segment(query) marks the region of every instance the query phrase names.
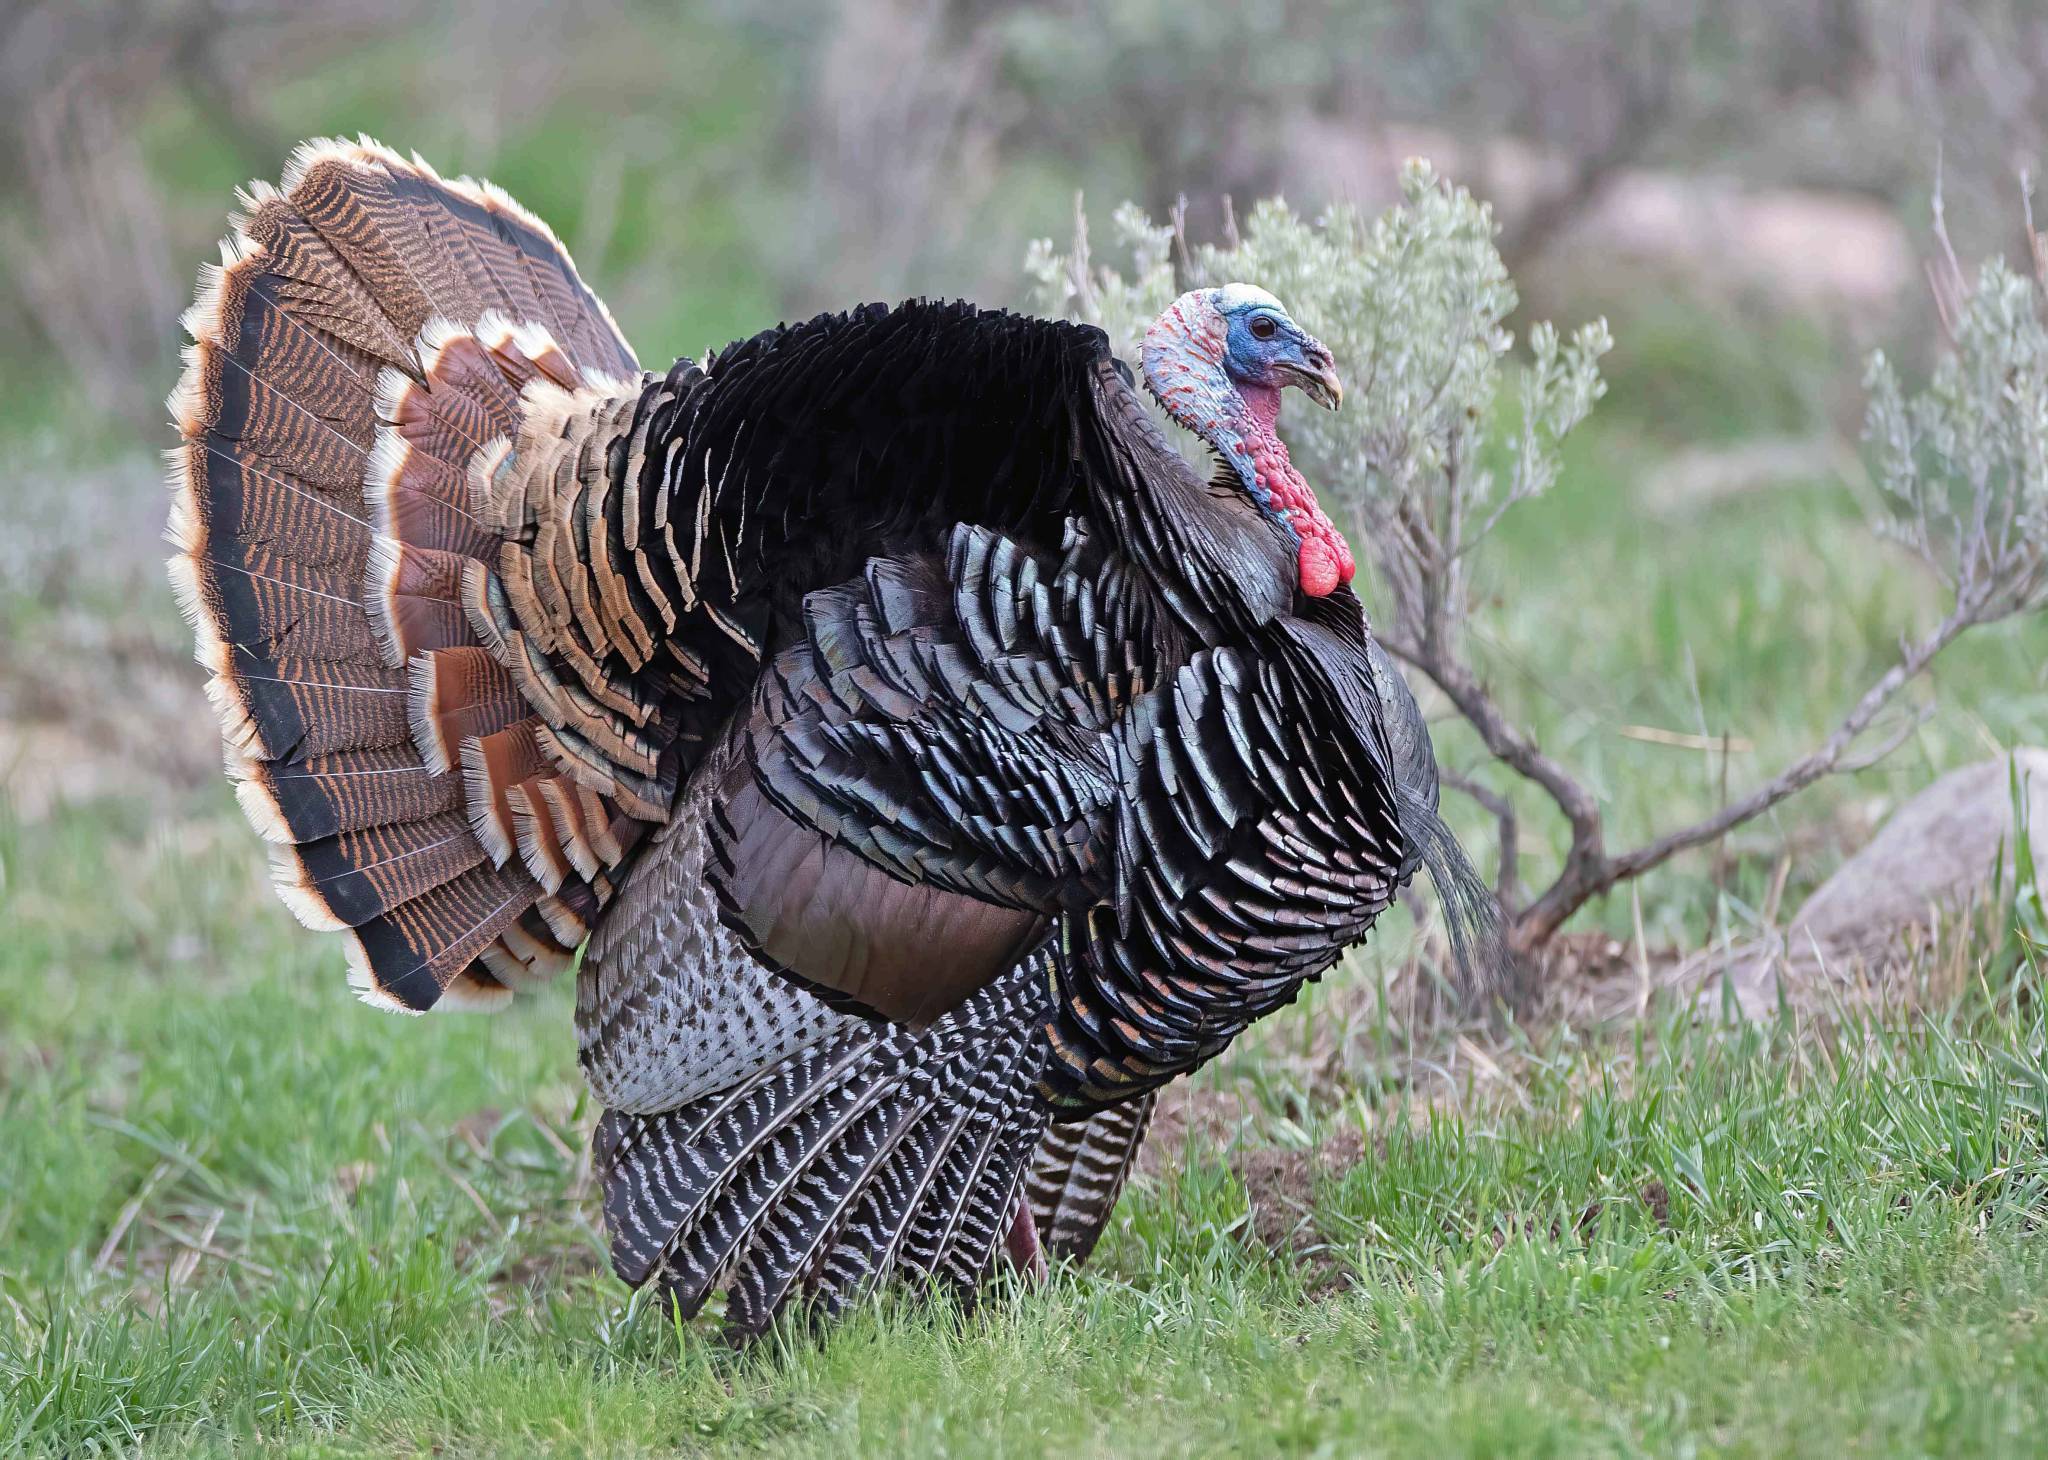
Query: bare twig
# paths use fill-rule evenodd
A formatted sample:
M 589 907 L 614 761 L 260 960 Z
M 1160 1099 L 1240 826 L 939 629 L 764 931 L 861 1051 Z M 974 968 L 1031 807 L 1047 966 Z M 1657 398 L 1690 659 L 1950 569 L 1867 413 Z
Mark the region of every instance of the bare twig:
M 1074 196 L 1074 229 L 1070 281 L 1076 306 L 1084 317 L 1093 317 L 1100 312 L 1092 272 L 1084 194 L 1078 189 Z
M 1848 752 L 1879 711 L 1943 649 L 1976 619 L 1960 606 L 1923 639 L 1905 646 L 1898 661 L 1872 684 L 1822 745 L 1782 770 L 1776 777 L 1706 818 L 1629 851 L 1606 855 L 1596 816 L 1584 835 L 1575 819 L 1572 846 L 1560 877 L 1535 902 L 1515 913 L 1511 938 L 1519 950 L 1530 951 L 1544 944 L 1580 906 L 1622 881 L 1638 877 L 1680 852 L 1715 841 L 1827 775 L 1872 764 L 1872 757 L 1847 762 Z M 1574 783 L 1573 790 L 1583 797 L 1586 793 Z
M 1512 722 L 1462 659 L 1442 646 L 1417 643 L 1396 629 L 1383 636 L 1388 649 L 1429 677 L 1481 736 L 1489 751 L 1519 774 L 1538 785 L 1558 805 L 1572 832 L 1565 863 L 1554 883 L 1526 906 L 1518 906 L 1512 877 L 1501 889 L 1502 902 L 1511 917 L 1510 938 L 1519 953 L 1539 950 L 1577 909 L 1621 882 L 1640 876 L 1684 850 L 1711 843 L 1829 774 L 1866 768 L 1901 743 L 1925 718 L 1916 715 L 1872 753 L 1850 758 L 1851 748 L 1881 710 L 1977 617 L 1968 605 L 1961 605 L 1921 641 L 1903 646 L 1900 659 L 1866 691 L 1829 737 L 1815 749 L 1739 800 L 1727 803 L 1711 816 L 1617 855 L 1607 853 L 1598 805 L 1591 791 Z M 1507 803 L 1458 776 L 1443 778 L 1499 817 Z M 1502 818 L 1504 875 L 1513 867 L 1512 840 L 1517 830 L 1511 816 Z
M 1544 790 L 1559 807 L 1572 830 L 1574 849 L 1598 846 L 1601 832 L 1600 811 L 1592 794 L 1565 767 L 1542 752 L 1531 737 L 1511 723 L 1472 671 L 1439 641 L 1428 646 L 1407 636 L 1403 626 L 1397 625 L 1381 636 L 1387 649 L 1428 676 L 1476 730 L 1492 755 Z
M 210 1214 L 206 1223 L 196 1239 L 173 1234 L 183 1249 L 173 1262 L 167 1275 L 168 1285 L 173 1288 L 183 1287 L 192 1277 L 202 1256 L 214 1251 L 211 1245 L 225 1214 L 223 1208 L 216 1207 Z
M 92 1265 L 94 1272 L 104 1272 L 109 1268 L 122 1241 L 146 1203 L 175 1167 L 169 1159 L 159 1160 L 132 1197 L 121 1208 L 107 1236 L 98 1250 Z
M 218 1261 L 245 1269 L 253 1276 L 268 1281 L 277 1278 L 274 1270 L 243 1255 L 217 1246 L 212 1242 L 223 1214 L 216 1210 L 203 1235 L 197 1239 L 153 1218 L 143 1218 L 147 1226 L 178 1243 L 183 1250 L 178 1261 L 181 1265 L 187 1257 L 192 1257 L 195 1268 L 197 1257 L 210 1257 Z M 192 1268 L 186 1268 L 183 1277 L 179 1277 L 175 1265 L 172 1274 L 174 1285 L 190 1277 Z
M 1755 749 L 1754 741 L 1725 732 L 1719 735 L 1705 735 L 1688 732 L 1679 732 L 1656 726 L 1630 724 L 1616 727 L 1616 733 L 1627 739 L 1678 749 L 1747 753 Z

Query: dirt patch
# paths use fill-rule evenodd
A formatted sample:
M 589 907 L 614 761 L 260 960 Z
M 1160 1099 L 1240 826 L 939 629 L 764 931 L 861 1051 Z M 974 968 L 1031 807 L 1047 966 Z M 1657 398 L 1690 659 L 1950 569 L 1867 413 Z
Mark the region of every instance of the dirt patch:
M 1303 1275 L 1308 1295 L 1322 1299 L 1355 1287 L 1357 1276 L 1348 1254 L 1348 1246 L 1333 1242 L 1316 1219 L 1317 1188 L 1341 1176 L 1365 1156 L 1359 1133 L 1346 1127 L 1312 1149 L 1253 1147 L 1234 1156 L 1231 1163 L 1249 1198 L 1252 1239 L 1277 1262 L 1285 1263 Z
M 1150 1125 L 1135 1168 L 1140 1175 L 1155 1176 L 1178 1168 L 1190 1142 L 1219 1148 L 1227 1146 L 1244 1126 L 1248 1114 L 1244 1101 L 1233 1091 L 1182 1078 L 1161 1089 Z
M 1233 1155 L 1231 1164 L 1250 1198 L 1253 1229 L 1261 1245 L 1277 1255 L 1284 1251 L 1310 1249 L 1324 1245 L 1315 1227 L 1315 1197 L 1319 1185 L 1346 1172 L 1363 1157 L 1363 1144 L 1355 1130 L 1344 1128 L 1314 1148 L 1256 1146 Z
M 1245 1138 L 1255 1112 L 1236 1091 L 1178 1081 L 1164 1090 L 1137 1164 L 1140 1175 L 1156 1178 L 1177 1168 L 1191 1146 L 1221 1151 L 1248 1197 L 1248 1224 L 1242 1240 L 1305 1276 L 1309 1294 L 1320 1297 L 1350 1288 L 1355 1280 L 1349 1259 L 1316 1222 L 1316 1198 L 1319 1187 L 1347 1172 L 1367 1154 L 1358 1131 L 1344 1126 L 1313 1147 L 1282 1146 Z

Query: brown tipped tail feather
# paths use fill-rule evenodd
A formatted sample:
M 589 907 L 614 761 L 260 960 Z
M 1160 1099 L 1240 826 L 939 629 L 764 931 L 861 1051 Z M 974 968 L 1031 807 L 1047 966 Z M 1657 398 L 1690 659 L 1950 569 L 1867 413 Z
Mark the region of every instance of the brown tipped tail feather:
M 196 636 L 242 806 L 273 849 L 280 895 L 306 924 L 347 933 L 352 980 L 368 1000 L 407 1010 L 488 1005 L 563 968 L 612 890 L 611 874 L 639 832 L 615 787 L 545 753 L 561 733 L 523 691 L 514 657 L 488 636 L 507 548 L 479 461 L 515 438 L 535 398 L 639 390 L 635 357 L 547 228 L 489 185 L 448 180 L 367 141 L 303 146 L 278 187 L 255 186 L 184 322 L 191 337 L 185 372 L 168 403 L 182 440 L 171 453 L 173 581 Z

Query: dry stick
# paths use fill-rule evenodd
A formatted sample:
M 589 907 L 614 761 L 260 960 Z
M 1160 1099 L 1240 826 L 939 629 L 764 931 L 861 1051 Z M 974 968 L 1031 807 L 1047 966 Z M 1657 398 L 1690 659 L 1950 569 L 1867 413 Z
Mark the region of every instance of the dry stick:
M 113 1225 L 95 1257 L 92 1266 L 94 1272 L 104 1272 L 110 1265 L 123 1239 L 150 1197 L 174 1168 L 170 1159 L 160 1159 L 131 1198 L 120 1210 Z
M 193 1253 L 245 1269 L 252 1275 L 265 1280 L 274 1280 L 277 1275 L 274 1270 L 243 1255 L 214 1245 L 210 1235 L 202 1240 L 196 1240 L 191 1236 L 153 1218 L 144 1217 L 144 1224 L 176 1242 L 189 1253 Z
M 214 1250 L 211 1245 L 224 1216 L 224 1208 L 215 1207 L 196 1240 L 181 1235 L 173 1234 L 183 1249 L 171 1265 L 166 1278 L 171 1288 L 182 1288 L 195 1273 L 202 1255 Z
M 1511 912 L 1510 940 L 1517 951 L 1526 954 L 1541 948 L 1576 910 L 1620 882 L 1642 875 L 1680 852 L 1715 840 L 1838 769 L 1855 741 L 1899 690 L 1925 670 L 1934 657 L 1980 617 L 1972 603 L 1960 603 L 1926 638 L 1902 646 L 1900 660 L 1875 681 L 1822 745 L 1740 800 L 1723 806 L 1716 814 L 1637 848 L 1610 856 L 1605 851 L 1599 810 L 1591 792 L 1555 761 L 1542 753 L 1527 734 L 1510 724 L 1471 670 L 1438 642 L 1424 645 L 1397 633 L 1383 638 L 1388 649 L 1429 676 L 1479 733 L 1491 753 L 1546 791 L 1564 814 L 1573 834 L 1563 867 L 1554 883 L 1530 905 Z
M 1558 763 L 1543 753 L 1529 736 L 1511 724 L 1474 674 L 1455 656 L 1417 642 L 1397 628 L 1381 637 L 1388 650 L 1426 674 L 1475 728 L 1489 752 L 1525 778 L 1539 785 L 1561 809 L 1573 833 L 1563 877 L 1573 875 L 1576 863 L 1598 857 L 1601 838 L 1600 814 L 1593 794 Z

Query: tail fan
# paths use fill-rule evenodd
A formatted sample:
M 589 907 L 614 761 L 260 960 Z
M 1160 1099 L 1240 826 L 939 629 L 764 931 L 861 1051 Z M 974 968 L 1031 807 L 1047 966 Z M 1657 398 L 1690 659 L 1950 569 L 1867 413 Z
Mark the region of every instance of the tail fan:
M 1039 1234 L 1049 1253 L 1079 1263 L 1087 1261 L 1105 1230 L 1144 1141 L 1156 1104 L 1156 1091 L 1098 1111 L 1086 1119 L 1051 1126 L 1033 1158 L 1026 1189 Z
M 348 935 L 352 980 L 367 1000 L 403 1010 L 501 1005 L 513 990 L 566 968 L 649 816 L 659 766 L 631 734 L 606 745 L 598 770 L 630 762 L 627 775 L 589 774 L 562 752 L 578 720 L 542 706 L 523 646 L 504 642 L 500 573 L 510 539 L 489 472 L 543 400 L 637 395 L 641 380 L 633 354 L 548 228 L 490 185 L 444 178 L 367 140 L 308 143 L 295 154 L 279 186 L 256 184 L 187 314 L 186 369 L 168 404 L 182 441 L 171 453 L 171 578 L 196 635 L 242 808 L 273 848 L 279 894 L 305 923 Z
M 904 1026 L 863 1023 L 787 1058 L 725 1093 L 656 1117 L 607 1111 L 596 1136 L 614 1267 L 629 1284 L 656 1282 L 687 1318 L 724 1290 L 728 1331 L 740 1339 L 760 1333 L 792 1303 L 834 1313 L 866 1288 L 889 1278 L 936 1281 L 969 1298 L 988 1273 L 1021 1194 L 1026 1164 L 1045 1127 L 1049 1110 L 1035 1088 L 1044 1068 L 1043 1026 L 1052 998 L 1048 954 L 1040 952 L 919 1033 Z

